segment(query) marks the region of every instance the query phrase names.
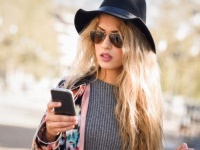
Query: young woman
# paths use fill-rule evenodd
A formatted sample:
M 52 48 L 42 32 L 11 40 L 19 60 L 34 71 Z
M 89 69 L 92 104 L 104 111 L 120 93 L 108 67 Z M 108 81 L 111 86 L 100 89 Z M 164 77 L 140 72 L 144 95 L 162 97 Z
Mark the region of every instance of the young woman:
M 49 102 L 46 113 L 36 134 L 33 144 L 32 149 L 46 149 L 87 150 L 158 150 L 162 150 L 162 106 L 160 82 L 154 42 L 150 33 L 144 22 L 146 18 L 146 5 L 144 0 L 124 0 L 123 3 L 119 0 L 104 0 L 98 10 L 94 11 L 88 11 L 80 10 L 76 13 L 75 20 L 75 26 L 80 35 L 77 54 L 75 61 L 67 78 L 59 84 L 59 88 L 68 88 L 72 90 L 76 99 L 75 103 L 76 105 L 77 116 L 73 116 L 55 115 L 54 108 L 60 107 L 62 103 L 56 102 Z M 179 147 L 178 150 L 185 149 L 185 148 Z M 78 124 L 78 127 L 74 127 Z

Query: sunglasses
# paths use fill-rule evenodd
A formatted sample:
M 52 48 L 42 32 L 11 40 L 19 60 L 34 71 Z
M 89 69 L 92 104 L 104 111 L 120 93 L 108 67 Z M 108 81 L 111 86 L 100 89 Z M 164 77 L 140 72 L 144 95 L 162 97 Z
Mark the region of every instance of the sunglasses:
M 103 42 L 103 41 L 105 38 L 107 34 L 105 32 L 96 30 L 94 30 L 90 32 L 90 38 L 93 43 L 98 44 L 102 42 Z M 109 39 L 110 41 L 115 47 L 120 48 L 123 46 L 123 36 L 118 33 L 112 33 L 110 34 L 109 35 Z

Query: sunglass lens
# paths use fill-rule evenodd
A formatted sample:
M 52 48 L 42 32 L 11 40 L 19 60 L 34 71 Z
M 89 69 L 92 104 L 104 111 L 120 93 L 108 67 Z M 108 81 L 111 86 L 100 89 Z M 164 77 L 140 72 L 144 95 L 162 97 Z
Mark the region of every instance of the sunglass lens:
M 100 43 L 102 40 L 103 42 L 103 40 L 105 37 L 105 33 L 100 31 L 91 31 L 90 33 L 90 37 L 93 43 L 94 42 L 96 44 Z
M 121 48 L 123 44 L 122 39 L 122 37 L 118 34 L 110 34 L 109 39 L 110 37 L 110 40 L 114 46 L 119 47 L 117 48 Z
M 91 31 L 90 34 L 90 38 L 93 43 L 95 40 L 94 41 L 95 37 L 95 31 Z
M 96 31 L 95 38 L 95 43 L 97 43 L 97 44 L 103 41 L 105 37 L 106 36 L 104 32 L 98 31 Z

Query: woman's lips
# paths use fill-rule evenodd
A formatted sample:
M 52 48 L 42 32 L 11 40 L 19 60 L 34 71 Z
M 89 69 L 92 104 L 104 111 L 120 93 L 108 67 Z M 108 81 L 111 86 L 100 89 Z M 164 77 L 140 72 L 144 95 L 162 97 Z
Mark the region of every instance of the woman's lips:
M 112 56 L 110 54 L 106 53 L 102 53 L 100 56 L 101 60 L 105 62 L 111 61 L 112 60 Z

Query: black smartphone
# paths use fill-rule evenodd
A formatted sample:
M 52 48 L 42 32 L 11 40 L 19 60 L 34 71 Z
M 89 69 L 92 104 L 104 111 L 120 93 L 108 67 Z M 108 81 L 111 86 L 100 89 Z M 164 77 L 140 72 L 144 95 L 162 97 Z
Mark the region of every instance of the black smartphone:
M 72 91 L 68 89 L 58 88 L 55 88 L 51 89 L 51 91 L 52 101 L 56 102 L 60 102 L 62 103 L 61 107 L 59 107 L 55 108 L 55 114 L 64 115 L 74 116 L 76 115 L 74 103 L 73 95 Z

